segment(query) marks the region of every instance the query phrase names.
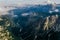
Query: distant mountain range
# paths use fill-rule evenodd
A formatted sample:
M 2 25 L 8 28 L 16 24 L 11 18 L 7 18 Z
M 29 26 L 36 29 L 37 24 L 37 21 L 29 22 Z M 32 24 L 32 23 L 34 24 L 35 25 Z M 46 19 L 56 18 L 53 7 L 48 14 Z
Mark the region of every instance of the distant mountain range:
M 37 15 L 41 16 L 45 16 L 48 15 L 46 16 L 51 15 L 57 14 L 60 15 L 60 7 L 59 5 L 56 5 L 56 9 L 58 9 L 59 11 L 56 13 L 57 12 L 49 13 L 50 10 L 54 11 L 52 9 L 52 5 L 26 5 L 28 6 L 18 7 L 14 7 L 17 9 L 10 10 L 8 11 L 11 15 L 12 11 L 15 16 L 17 15 L 24 16 L 34 15 L 37 16 L 35 15 L 39 16 Z
M 19 11 L 21 13 L 33 12 L 49 12 L 49 10 L 52 10 L 52 5 L 26 5 L 28 6 L 16 7 L 14 7 L 18 9 L 15 9 L 9 11 L 9 12 L 13 11 L 18 12 Z M 58 5 L 60 4 L 56 5 L 56 10 L 57 8 L 60 12 L 60 5 Z

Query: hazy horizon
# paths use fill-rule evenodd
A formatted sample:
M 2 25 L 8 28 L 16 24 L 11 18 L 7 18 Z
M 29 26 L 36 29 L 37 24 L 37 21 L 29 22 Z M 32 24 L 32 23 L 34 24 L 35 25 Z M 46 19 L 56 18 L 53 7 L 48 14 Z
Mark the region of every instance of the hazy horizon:
M 45 1 L 48 1 L 46 0 L 0 0 L 0 5 L 4 4 L 2 5 L 6 4 L 4 5 L 15 4 L 21 5 L 24 4 L 44 4 Z M 60 4 L 60 0 L 51 0 L 51 2 L 56 2 L 54 3 Z

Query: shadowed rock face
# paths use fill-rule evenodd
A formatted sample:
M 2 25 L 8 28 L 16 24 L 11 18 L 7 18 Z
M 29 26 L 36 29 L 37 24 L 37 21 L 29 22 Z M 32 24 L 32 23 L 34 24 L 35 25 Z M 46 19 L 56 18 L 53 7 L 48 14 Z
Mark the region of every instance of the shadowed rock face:
M 15 27 L 11 28 L 12 32 L 16 37 L 20 37 L 24 40 L 60 40 L 59 37 L 60 39 L 60 33 L 59 35 L 60 31 L 60 15 L 55 14 L 53 15 L 49 15 L 44 17 L 43 15 L 42 17 L 38 15 L 36 16 L 31 15 L 27 16 L 20 16 L 16 18 L 13 18 L 13 21 L 15 25 Z
M 21 16 L 21 15 L 18 15 L 16 17 L 13 17 L 16 14 L 12 15 L 12 16 L 11 15 L 6 15 L 4 16 L 4 15 L 2 16 L 4 18 L 4 17 L 8 17 L 8 19 L 11 22 L 10 25 L 11 27 L 8 27 L 9 32 L 11 32 L 14 36 L 15 39 L 14 40 L 22 40 L 23 39 L 23 40 L 60 40 L 60 15 L 57 14 L 46 15 L 46 14 L 44 15 L 43 13 L 41 17 L 41 14 L 38 13 L 37 14 L 36 16 L 34 16 L 35 14 L 32 13 L 32 14 L 29 14 L 28 16 Z M 6 23 L 0 22 L 0 25 L 4 25 Z M 0 18 L 0 21 L 3 20 Z M 1 17 L 1 16 L 0 17 Z M 10 16 L 11 16 L 11 17 Z M 5 22 L 5 21 L 4 22 Z M 2 24 L 3 23 L 3 24 Z M 21 39 L 20 39 L 21 38 Z

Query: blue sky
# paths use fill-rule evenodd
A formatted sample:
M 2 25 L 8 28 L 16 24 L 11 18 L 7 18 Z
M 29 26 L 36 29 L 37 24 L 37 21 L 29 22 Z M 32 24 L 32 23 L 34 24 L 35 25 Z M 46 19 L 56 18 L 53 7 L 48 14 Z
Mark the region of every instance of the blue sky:
M 38 4 L 45 3 L 43 2 L 48 0 L 0 0 L 0 4 L 3 4 L 1 3 L 6 4 Z M 60 0 L 52 0 L 50 1 L 54 1 L 58 4 L 60 4 Z

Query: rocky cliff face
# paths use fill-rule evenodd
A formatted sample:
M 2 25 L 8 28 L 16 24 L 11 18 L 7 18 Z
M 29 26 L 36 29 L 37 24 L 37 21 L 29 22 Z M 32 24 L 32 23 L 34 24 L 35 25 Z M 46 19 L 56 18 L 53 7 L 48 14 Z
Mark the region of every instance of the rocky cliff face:
M 14 40 L 20 40 L 20 38 L 24 40 L 60 40 L 60 15 L 57 14 L 54 14 L 54 15 L 48 15 L 48 16 L 46 15 L 46 16 L 43 15 L 42 16 L 40 15 L 40 16 L 39 15 L 34 16 L 34 14 L 31 15 L 28 15 L 28 16 L 20 16 L 18 15 L 18 17 L 14 17 L 12 18 L 12 16 L 10 17 L 9 15 L 7 16 L 9 21 L 10 21 L 10 26 L 6 29 L 14 35 L 14 38 L 15 38 Z M 3 21 L 2 22 L 0 22 L 1 25 L 4 25 Z M 5 16 L 2 16 L 4 20 L 6 20 L 4 19 Z M 0 19 L 1 21 L 2 19 Z M 1 24 L 1 23 L 3 23 L 3 24 Z M 8 25 L 7 23 L 6 25 Z M 1 18 L 1 16 L 0 17 Z M 8 16 L 9 16 L 9 17 Z M 5 21 L 4 21 L 5 22 Z
M 49 16 L 43 17 L 43 16 L 41 17 L 41 16 L 34 16 L 32 15 L 32 16 L 19 17 L 20 19 L 14 19 L 19 21 L 16 21 L 15 25 L 16 24 L 16 27 L 15 28 L 13 28 L 15 31 L 13 31 L 13 34 L 16 36 L 19 36 L 22 37 L 23 40 L 55 40 L 56 39 L 56 40 L 60 40 L 59 38 L 60 38 L 60 36 L 58 36 L 60 31 L 60 15 L 55 14 L 55 15 L 49 15 Z M 19 26 L 17 26 L 17 24 L 19 24 Z M 18 30 L 15 30 L 18 29 Z M 19 33 L 17 34 L 17 33 Z M 16 23 L 17 23 L 17 24 Z M 20 31 L 19 30 L 20 30 Z M 17 31 L 18 31 L 18 32 Z M 17 33 L 16 33 L 17 32 Z M 15 34 L 16 34 L 16 35 Z M 56 34 L 56 35 L 55 35 Z
M 44 31 L 45 29 L 48 30 L 49 28 L 53 28 L 52 27 L 56 22 L 59 16 L 57 15 L 54 15 L 46 17 L 44 25 Z

